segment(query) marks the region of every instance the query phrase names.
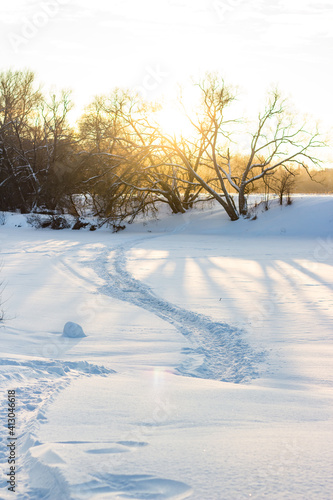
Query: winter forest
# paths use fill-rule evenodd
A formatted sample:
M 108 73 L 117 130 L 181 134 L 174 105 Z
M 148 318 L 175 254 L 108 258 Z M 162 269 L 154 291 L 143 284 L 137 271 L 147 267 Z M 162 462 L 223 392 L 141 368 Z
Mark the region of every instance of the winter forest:
M 96 215 L 105 221 L 119 222 L 125 218 L 133 221 L 137 214 L 155 209 L 157 202 L 167 203 L 173 213 L 183 213 L 199 200 L 215 199 L 232 221 L 248 214 L 247 195 L 254 192 L 271 192 L 279 195 L 282 204 L 283 195 L 291 195 L 298 174 L 304 170 L 311 179 L 317 175 L 321 162 L 321 150 L 326 144 L 317 129 L 293 116 L 278 90 L 269 93 L 266 105 L 249 131 L 248 124 L 233 113 L 234 90 L 216 75 L 207 75 L 201 82 L 194 84 L 198 89 L 198 109 L 187 111 L 180 98 L 179 105 L 188 123 L 187 134 L 167 134 L 159 123 L 162 105 L 145 101 L 136 93 L 116 88 L 108 95 L 95 97 L 75 124 L 70 122 L 70 114 L 73 104 L 69 90 L 45 97 L 31 71 L 7 71 L 0 74 L 0 129 L 1 151 L 0 176 L 1 210 L 18 210 L 22 212 L 69 213 L 79 217 L 82 209 L 83 198 L 88 199 Z

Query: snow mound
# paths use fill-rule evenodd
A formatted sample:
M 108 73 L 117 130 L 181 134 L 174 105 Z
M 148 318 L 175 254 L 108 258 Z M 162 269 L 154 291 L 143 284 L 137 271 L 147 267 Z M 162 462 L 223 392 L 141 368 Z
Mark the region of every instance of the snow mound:
M 63 336 L 71 338 L 81 338 L 86 337 L 86 336 L 82 328 L 79 324 L 72 322 L 67 322 L 64 327 L 63 332 Z
M 54 451 L 51 449 L 50 445 L 46 444 L 42 444 L 42 445 L 31 447 L 30 452 L 33 457 L 38 459 L 39 460 L 43 463 L 49 465 L 53 465 L 65 463 L 63 459 Z

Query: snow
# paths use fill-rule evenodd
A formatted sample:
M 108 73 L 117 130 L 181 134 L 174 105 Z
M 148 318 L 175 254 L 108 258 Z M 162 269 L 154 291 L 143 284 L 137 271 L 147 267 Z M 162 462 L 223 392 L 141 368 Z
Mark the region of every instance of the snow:
M 64 325 L 63 331 L 63 335 L 64 337 L 75 338 L 81 338 L 86 337 L 86 336 L 82 328 L 79 324 L 69 321 Z
M 333 196 L 296 197 L 292 205 L 281 207 L 275 202 L 267 212 L 259 206 L 256 220 L 229 221 L 216 205 L 175 216 L 162 211 L 155 221 L 140 220 L 115 235 L 105 228 L 93 232 L 31 228 L 21 214 L 7 214 L 6 223 L 0 227 L 4 308 L 6 319 L 0 331 L 1 424 L 6 425 L 7 390 L 16 389 L 19 444 L 18 451 L 17 494 L 7 491 L 5 475 L 8 470 L 6 446 L 0 445 L 1 479 L 0 498 L 41 499 L 199 499 L 333 499 L 332 333 L 333 299 Z M 86 337 L 61 335 L 67 321 L 81 326 Z M 5 428 L 0 436 L 5 444 L 8 432 Z

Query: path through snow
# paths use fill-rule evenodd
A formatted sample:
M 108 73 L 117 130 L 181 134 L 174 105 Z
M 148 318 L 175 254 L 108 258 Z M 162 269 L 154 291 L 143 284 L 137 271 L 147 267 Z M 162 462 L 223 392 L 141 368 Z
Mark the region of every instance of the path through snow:
M 226 323 L 214 322 L 209 317 L 179 307 L 155 295 L 151 288 L 133 277 L 126 269 L 126 252 L 136 244 L 142 242 L 143 238 L 126 245 L 104 250 L 91 264 L 96 273 L 105 283 L 99 287 L 99 293 L 133 304 L 150 312 L 169 323 L 189 339 L 191 345 L 183 350 L 187 355 L 186 360 L 178 369 L 179 374 L 236 383 L 245 382 L 258 376 L 258 366 L 265 356 L 264 352 L 256 352 L 242 339 L 243 331 Z

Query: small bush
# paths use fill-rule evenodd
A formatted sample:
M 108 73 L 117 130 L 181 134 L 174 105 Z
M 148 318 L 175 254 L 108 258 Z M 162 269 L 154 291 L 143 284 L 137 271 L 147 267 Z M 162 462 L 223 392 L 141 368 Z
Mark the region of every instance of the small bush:
M 70 225 L 64 217 L 60 216 L 54 216 L 52 217 L 51 226 L 50 224 L 51 229 L 57 230 L 66 229 L 70 227 Z
M 90 224 L 87 222 L 85 222 L 78 218 L 72 228 L 72 230 L 79 230 L 88 226 Z
M 32 214 L 27 217 L 27 221 L 29 224 L 37 229 L 42 229 L 48 227 L 52 229 L 57 230 L 65 229 L 70 227 L 70 225 L 64 217 L 55 215 L 44 217 L 42 215 Z
M 126 227 L 125 225 L 117 224 L 113 224 L 113 231 L 114 233 L 117 232 L 124 230 Z
M 28 224 L 37 229 L 39 229 L 48 226 L 45 226 L 46 221 L 40 216 L 38 215 L 32 214 L 28 216 L 27 215 L 27 220 Z M 49 220 L 48 224 L 49 226 L 51 222 Z

